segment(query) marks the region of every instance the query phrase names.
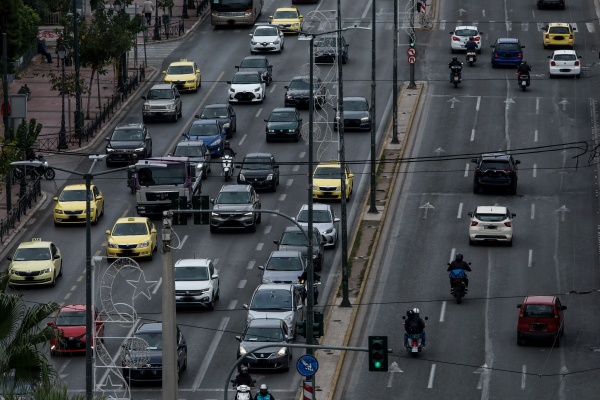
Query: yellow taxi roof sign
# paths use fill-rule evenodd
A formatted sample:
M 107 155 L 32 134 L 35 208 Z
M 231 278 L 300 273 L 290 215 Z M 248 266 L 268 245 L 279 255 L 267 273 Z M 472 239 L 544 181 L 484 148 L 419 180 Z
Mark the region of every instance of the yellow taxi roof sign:
M 32 242 L 40 242 L 43 240 L 40 238 L 32 238 Z
M 180 59 L 180 62 L 188 62 L 188 60 L 186 59 Z
M 331 159 L 328 161 L 333 162 L 338 162 L 338 160 L 336 159 Z
M 129 216 L 128 221 L 135 221 L 135 217 L 130 217 Z

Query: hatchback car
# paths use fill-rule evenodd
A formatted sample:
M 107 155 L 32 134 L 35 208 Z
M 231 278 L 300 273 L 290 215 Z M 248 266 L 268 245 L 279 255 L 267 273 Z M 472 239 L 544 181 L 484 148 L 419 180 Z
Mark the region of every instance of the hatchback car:
M 523 59 L 523 49 L 526 47 L 521 45 L 519 39 L 509 38 L 499 38 L 494 44 L 490 46 L 493 50 L 491 54 L 491 63 L 493 68 L 500 66 L 516 66 L 520 65 Z
M 237 131 L 237 121 L 235 112 L 231 106 L 227 104 L 212 104 L 205 107 L 200 115 L 195 118 L 204 119 L 216 119 L 222 122 L 221 125 L 225 129 L 227 138 L 231 138 L 233 133 Z
M 337 217 L 332 207 L 328 204 L 315 203 L 313 206 L 313 227 L 317 228 L 321 234 L 326 240 L 325 247 L 331 247 L 335 248 L 338 242 L 340 218 Z M 308 227 L 308 205 L 304 204 L 296 217 L 296 221 L 303 227 Z
M 146 127 L 143 123 L 127 123 L 125 124 L 118 124 L 113 131 L 111 135 L 105 138 L 107 142 L 106 151 L 106 165 L 110 166 L 116 163 L 128 163 L 132 158 L 135 153 L 139 160 L 152 157 L 152 140 Z
M 247 324 L 256 319 L 266 319 L 283 320 L 287 326 L 290 337 L 295 339 L 296 333 L 296 322 L 304 320 L 304 308 L 302 302 L 301 290 L 297 289 L 294 285 L 266 284 L 261 284 L 256 288 L 249 304 L 244 304 L 243 307 L 248 310 L 247 319 Z
M 108 236 L 106 252 L 108 258 L 126 257 L 133 258 L 145 257 L 152 260 L 153 256 L 153 252 L 157 250 L 157 231 L 154 225 L 150 219 L 146 217 L 128 217 L 124 218 L 119 218 L 112 229 L 105 232 Z
M 306 233 L 296 226 L 295 226 L 285 228 L 281 235 L 279 240 L 275 240 L 274 242 L 277 246 L 277 251 L 298 251 L 302 253 L 304 257 L 308 258 L 308 246 L 305 234 Z M 315 270 L 320 271 L 324 262 L 324 246 L 327 241 L 320 233 L 316 227 L 313 227 L 313 248 L 312 259 Z
M 180 61 L 171 63 L 166 71 L 163 71 L 164 76 L 163 83 L 167 84 L 174 83 L 179 91 L 188 90 L 196 92 L 201 85 L 201 74 L 200 70 L 195 62 L 182 59 Z
M 366 131 L 371 130 L 371 122 L 369 104 L 366 98 L 362 97 L 344 97 L 343 102 L 343 118 L 344 130 L 350 130 L 354 129 Z M 335 116 L 334 128 L 337 132 L 339 121 L 339 112 Z
M 321 162 L 315 169 L 313 176 L 313 199 L 318 200 L 332 200 L 337 199 L 341 200 L 342 196 L 342 189 L 341 185 L 342 181 L 342 173 L 340 163 L 336 160 L 333 159 L 328 162 Z M 345 191 L 346 201 L 349 201 L 353 190 L 353 179 L 354 175 L 347 164 L 345 166 Z
M 253 34 L 249 34 L 251 38 L 250 43 L 250 49 L 251 53 L 260 52 L 276 52 L 281 53 L 284 48 L 284 36 L 281 30 L 274 27 L 266 26 L 258 26 L 255 30 Z
M 273 347 L 264 348 L 255 353 L 248 354 L 242 364 L 248 368 L 257 369 L 264 369 L 288 371 L 292 357 L 292 349 L 283 346 L 293 341 L 286 323 L 279 319 L 254 319 L 248 323 L 242 335 L 235 337 L 240 342 L 237 353 L 238 360 L 243 355 L 263 345 L 269 345 Z
M 518 320 L 517 339 L 517 344 L 520 346 L 524 344 L 529 340 L 552 340 L 555 347 L 560 345 L 560 337 L 564 335 L 564 311 L 568 308 L 562 305 L 558 297 L 554 296 L 527 296 L 523 303 L 516 306 L 520 309 Z
M 159 84 L 152 86 L 152 87 L 145 96 L 140 96 L 144 101 L 142 110 L 143 122 L 147 122 L 151 118 L 170 118 L 173 122 L 177 122 L 178 118 L 182 116 L 182 104 L 179 92 L 174 84 Z
M 479 193 L 481 189 L 506 189 L 513 194 L 517 194 L 518 172 L 517 164 L 521 164 L 519 160 L 514 160 L 511 155 L 501 154 L 484 154 L 477 158 L 470 159 L 476 165 L 476 169 L 474 175 L 473 193 Z
M 239 66 L 234 66 L 241 72 L 258 72 L 268 87 L 273 79 L 272 74 L 273 65 L 271 65 L 265 56 L 248 56 L 243 59 Z
M 212 261 L 208 259 L 183 259 L 176 262 L 174 268 L 176 306 L 200 306 L 208 308 L 210 310 L 214 309 L 214 302 L 220 298 L 220 291 L 218 270 L 216 270 Z
M 86 310 L 87 308 L 85 304 L 69 304 L 61 307 L 55 319 L 46 324 L 52 326 L 60 332 L 60 337 L 50 339 L 50 354 L 53 356 L 63 353 L 86 353 Z M 103 320 L 97 309 L 94 306 L 94 314 L 90 313 L 95 323 L 95 332 L 93 335 L 94 340 L 99 340 L 104 341 L 104 327 Z M 91 344 L 93 349 L 94 343 Z
M 6 257 L 10 262 L 8 267 L 9 279 L 9 285 L 13 286 L 32 285 L 48 285 L 55 288 L 57 282 L 57 278 L 63 276 L 63 260 L 59 249 L 54 243 L 47 241 L 43 241 L 39 238 L 35 238 L 28 242 L 21 242 L 12 257 Z
M 216 119 L 200 119 L 193 122 L 189 128 L 187 133 L 183 132 L 183 136 L 190 140 L 200 140 L 204 142 L 208 149 L 211 156 L 218 157 L 222 154 L 226 137 L 226 132 L 221 122 Z
M 542 32 L 543 36 L 543 40 L 544 50 L 551 46 L 559 46 L 563 47 L 566 46 L 572 49 L 574 48 L 574 33 L 576 28 L 567 23 L 550 23 L 544 27 Z
M 226 82 L 230 85 L 229 92 L 229 103 L 253 103 L 257 102 L 262 104 L 266 96 L 266 84 L 260 73 L 255 71 L 246 71 L 244 72 L 237 72 L 232 80 Z
M 557 76 L 575 76 L 576 78 L 580 78 L 581 71 L 580 58 L 574 50 L 555 50 L 551 56 L 547 56 L 550 58 L 549 65 L 549 75 L 551 79 Z
M 224 185 L 215 199 L 209 199 L 213 205 L 213 212 L 210 213 L 210 232 L 215 233 L 221 228 L 238 228 L 247 229 L 252 232 L 256 232 L 256 225 L 262 221 L 261 213 L 256 213 L 252 211 L 261 209 L 261 203 L 259 197 L 254 188 L 250 185 Z
M 275 192 L 276 188 L 279 184 L 279 165 L 276 163 L 273 155 L 268 153 L 250 153 L 245 156 L 242 165 L 237 165 L 240 171 L 237 178 L 237 183 L 241 185 L 250 185 L 256 189 L 266 189 Z
M 258 268 L 264 271 L 262 281 L 262 283 L 291 284 L 298 282 L 298 276 L 302 275 L 302 274 L 306 268 L 306 260 L 302 253 L 298 251 L 273 251 L 264 266 L 259 266 Z
M 284 107 L 309 107 L 309 98 L 310 86 L 308 77 L 297 76 L 292 79 L 290 84 L 284 87 L 286 90 L 284 101 Z M 314 107 L 320 107 L 324 105 L 326 100 L 325 86 L 319 77 L 315 77 L 313 83 Z
M 189 161 L 200 166 L 201 176 L 202 179 L 206 179 L 209 172 L 211 172 L 211 162 L 213 158 L 205 143 L 201 140 L 184 140 L 177 144 L 172 154 L 168 156 L 181 157 L 187 157 Z
M 85 223 L 87 216 L 86 194 L 87 190 L 85 184 L 75 184 L 73 185 L 67 185 L 63 190 L 60 196 L 52 199 L 57 203 L 54 209 L 54 222 L 55 226 L 66 224 Z M 91 184 L 91 190 L 92 194 L 90 200 L 90 218 L 93 225 L 97 224 L 99 218 L 104 215 L 104 198 L 97 186 Z
M 301 135 L 301 126 L 302 118 L 299 113 L 295 108 L 289 107 L 291 108 L 278 108 L 274 109 L 270 116 L 264 120 L 266 123 L 266 142 L 279 139 L 291 139 L 298 143 Z
M 336 62 L 338 51 L 338 39 L 336 35 L 323 35 L 314 43 L 314 62 L 318 64 L 323 63 L 332 63 Z M 348 55 L 349 45 L 342 35 L 341 42 L 341 50 L 342 64 L 347 64 L 349 56 Z
M 469 244 L 473 245 L 477 242 L 487 241 L 494 242 L 502 242 L 511 247 L 513 243 L 513 218 L 517 215 L 510 212 L 507 207 L 491 206 L 478 206 L 474 212 L 467 213 L 471 217 L 469 231 Z
M 466 43 L 472 36 L 478 47 L 477 53 L 481 53 L 481 37 L 484 32 L 480 32 L 476 26 L 457 26 L 454 31 L 450 31 L 451 39 L 451 50 L 453 54 L 459 51 L 465 51 L 466 47 Z

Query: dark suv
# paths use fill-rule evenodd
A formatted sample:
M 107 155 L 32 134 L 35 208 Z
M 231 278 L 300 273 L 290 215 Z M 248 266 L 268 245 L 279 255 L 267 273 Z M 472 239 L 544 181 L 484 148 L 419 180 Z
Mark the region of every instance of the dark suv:
M 495 188 L 502 189 L 506 189 L 513 194 L 517 194 L 518 169 L 517 165 L 520 164 L 520 160 L 514 160 L 511 155 L 501 154 L 484 154 L 477 158 L 473 158 L 471 161 L 476 164 L 476 170 L 474 176 L 474 180 L 473 193 L 479 193 L 481 189 L 490 189 Z
M 318 64 L 321 63 L 335 63 L 338 49 L 337 35 L 323 35 L 314 45 L 314 62 Z M 347 44 L 343 36 L 341 37 L 342 64 L 346 64 L 348 60 L 348 52 L 349 44 Z
M 210 200 L 213 205 L 213 211 L 220 211 L 210 213 L 210 232 L 215 233 L 221 228 L 243 228 L 248 229 L 252 232 L 256 232 L 256 225 L 261 222 L 261 213 L 255 213 L 251 211 L 261 209 L 261 203 L 258 195 L 252 186 L 248 185 L 224 185 L 220 191 L 216 199 Z
M 290 84 L 284 87 L 286 90 L 284 102 L 284 107 L 309 107 L 309 92 L 310 90 L 309 77 L 305 76 L 297 76 L 292 79 Z M 313 79 L 313 91 L 315 107 L 322 107 L 326 101 L 325 86 L 319 77 Z
M 268 189 L 274 192 L 276 191 L 276 186 L 279 185 L 279 167 L 276 163 L 272 154 L 266 153 L 252 153 L 246 155 L 242 165 L 236 165 L 240 170 L 237 180 L 237 183 L 241 185 L 250 185 L 256 189 Z
M 125 123 L 123 124 L 118 124 L 110 136 L 106 138 L 107 143 L 106 150 L 107 157 L 105 162 L 109 166 L 116 162 L 129 162 L 135 153 L 139 159 L 149 158 L 152 157 L 152 140 L 144 123 Z

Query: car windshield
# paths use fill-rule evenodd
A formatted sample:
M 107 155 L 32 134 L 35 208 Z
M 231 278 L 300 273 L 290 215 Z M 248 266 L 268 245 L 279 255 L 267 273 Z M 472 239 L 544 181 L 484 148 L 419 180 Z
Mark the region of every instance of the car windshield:
M 219 135 L 219 129 L 218 124 L 214 123 L 212 124 L 195 124 L 190 127 L 188 134 L 190 136 L 215 136 Z
M 305 237 L 302 232 L 285 232 L 280 242 L 281 245 L 302 246 L 307 246 L 307 242 Z M 313 232 L 313 245 L 319 245 L 315 234 Z
M 454 33 L 455 36 L 477 36 L 478 32 L 477 30 L 467 29 L 457 29 Z
M 147 227 L 146 223 L 140 222 L 135 222 L 131 223 L 122 223 L 116 224 L 112 232 L 112 236 L 120 236 L 141 235 L 147 235 L 148 233 Z
M 171 75 L 186 74 L 193 74 L 194 72 L 193 67 L 190 65 L 184 65 L 180 66 L 170 66 L 167 71 L 167 74 Z
M 255 328 L 249 327 L 244 336 L 244 341 L 272 342 L 280 342 L 284 340 L 283 335 L 281 329 L 275 328 Z
M 314 178 L 327 179 L 341 179 L 340 174 L 340 168 L 338 167 L 321 167 L 316 169 L 314 174 Z
M 153 89 L 148 92 L 147 99 L 148 100 L 172 99 L 173 97 L 173 93 L 171 89 Z
M 269 120 L 269 122 L 292 122 L 297 120 L 294 112 L 274 112 L 270 115 Z
M 240 65 L 240 68 L 258 68 L 265 67 L 265 63 L 264 59 L 244 59 Z
M 166 164 L 167 168 L 151 167 L 144 167 L 139 169 L 138 175 L 139 185 L 147 187 L 161 185 L 176 185 L 185 183 L 186 175 L 185 164 L 181 163 L 177 163 L 175 164 Z
M 259 28 L 255 30 L 254 36 L 276 36 L 278 35 L 277 30 L 276 28 Z
M 260 170 L 271 169 L 271 162 L 270 158 L 246 158 L 242 167 L 242 169 L 255 170 Z
M 188 266 L 184 267 L 175 267 L 175 281 L 208 281 L 210 277 L 209 276 L 209 271 L 208 267 L 203 266 L 199 267 L 195 266 Z
M 549 29 L 549 33 L 552 34 L 570 34 L 570 29 L 567 27 L 550 27 Z
M 519 44 L 517 43 L 498 43 L 496 49 L 496 50 L 511 51 L 519 51 L 520 49 Z
M 226 108 L 205 108 L 202 113 L 201 116 L 202 120 L 203 119 L 228 118 L 228 112 Z
M 218 204 L 250 204 L 251 202 L 250 194 L 247 192 L 221 192 L 218 196 L 216 202 Z
M 202 147 L 200 146 L 177 146 L 174 151 L 173 155 L 179 157 L 196 157 L 203 156 L 202 151 Z
M 269 310 L 273 309 L 278 310 L 292 310 L 292 295 L 290 291 L 282 289 L 275 289 L 273 290 L 260 290 L 256 292 L 252 300 L 250 307 L 251 310 Z
M 577 57 L 573 54 L 558 54 L 554 56 L 554 61 L 573 61 L 577 59 Z
M 291 82 L 289 86 L 290 89 L 299 90 L 309 90 L 310 86 L 309 87 L 309 82 L 305 81 L 302 79 L 296 79 Z M 314 83 L 314 89 L 316 89 L 319 87 L 319 83 Z
M 509 164 L 509 162 L 505 160 L 495 160 L 491 161 L 483 161 L 481 164 L 480 169 L 486 169 L 499 170 L 510 169 Z
M 258 74 L 239 74 L 235 75 L 234 79 L 233 79 L 232 83 L 237 84 L 255 84 L 260 82 Z
M 331 222 L 331 216 L 328 210 L 313 210 L 313 222 L 320 223 L 327 223 Z M 308 215 L 308 210 L 302 210 L 299 214 L 297 218 L 297 222 L 309 222 Z
M 274 19 L 294 19 L 298 18 L 298 15 L 296 11 L 276 11 L 274 15 Z
M 351 101 L 347 101 L 347 100 L 343 102 L 344 111 L 368 111 L 368 107 L 366 102 L 364 101 L 357 101 L 355 100 Z
M 143 134 L 142 130 L 138 129 L 118 129 L 113 132 L 111 137 L 111 141 L 141 141 L 143 138 Z
M 66 190 L 64 191 L 63 191 L 59 199 L 60 202 L 84 201 L 85 201 L 85 196 L 86 190 Z M 90 200 L 93 200 L 93 196 L 90 192 Z
M 61 312 L 57 317 L 55 326 L 86 326 L 86 311 L 73 311 L 71 312 Z
M 269 259 L 266 270 L 281 271 L 303 271 L 303 265 L 301 259 L 297 257 L 273 257 Z
M 14 258 L 13 256 L 13 261 L 30 261 L 51 260 L 50 248 L 19 248 L 15 253 Z
M 315 47 L 337 47 L 337 38 L 327 37 L 328 38 L 323 38 L 318 41 L 315 43 Z
M 506 214 L 493 214 L 487 213 L 489 214 L 483 213 L 475 213 L 475 218 L 481 221 L 486 222 L 499 222 L 504 220 L 507 218 Z
M 142 339 L 148 343 L 148 349 L 153 350 L 162 350 L 162 333 L 158 332 L 144 332 L 140 333 L 135 333 L 135 337 Z
M 524 308 L 523 317 L 538 318 L 554 318 L 554 307 L 551 305 L 539 305 L 527 304 Z

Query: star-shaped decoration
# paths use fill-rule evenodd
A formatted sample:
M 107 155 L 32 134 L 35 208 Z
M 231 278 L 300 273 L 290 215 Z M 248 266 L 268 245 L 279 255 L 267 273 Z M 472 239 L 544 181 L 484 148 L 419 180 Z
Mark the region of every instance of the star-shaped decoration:
M 127 280 L 128 283 L 135 288 L 133 298 L 134 299 L 141 294 L 145 296 L 149 301 L 151 298 L 150 288 L 157 284 L 157 281 L 147 281 L 144 274 L 143 270 L 136 281 L 132 280 Z M 143 281 L 140 280 L 143 276 Z
M 107 398 L 111 398 L 118 399 L 119 397 L 117 392 L 121 390 L 124 386 L 122 385 L 113 384 L 111 375 L 108 375 L 106 382 L 104 385 L 97 385 L 98 389 L 103 392 L 103 394 L 107 396 Z

